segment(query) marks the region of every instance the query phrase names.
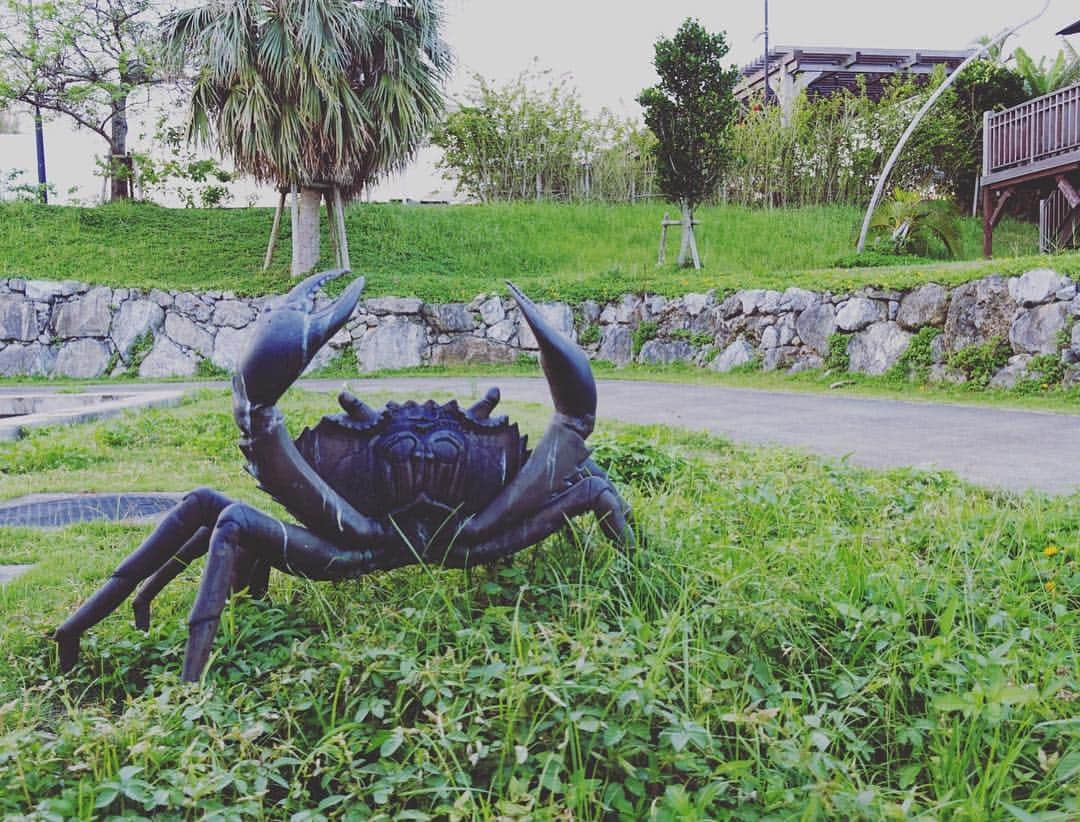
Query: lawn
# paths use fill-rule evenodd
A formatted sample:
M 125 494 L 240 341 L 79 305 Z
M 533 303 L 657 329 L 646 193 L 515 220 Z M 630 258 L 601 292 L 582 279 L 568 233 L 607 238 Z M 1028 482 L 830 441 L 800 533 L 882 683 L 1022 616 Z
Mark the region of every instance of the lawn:
M 215 655 L 202 686 L 182 687 L 177 675 L 199 567 L 185 573 L 155 601 L 155 623 L 147 636 L 132 628 L 126 607 L 88 634 L 81 665 L 71 678 L 58 677 L 47 632 L 100 583 L 148 530 L 132 525 L 82 525 L 51 532 L 0 528 L 0 562 L 37 562 L 36 568 L 0 592 L 0 813 L 60 818 L 173 813 L 290 817 L 642 819 L 833 817 L 1075 818 L 1080 811 L 1080 654 L 1076 646 L 1080 598 L 1080 498 L 1017 496 L 973 488 L 946 474 L 904 470 L 874 472 L 785 450 L 742 448 L 712 437 L 607 424 L 592 439 L 637 512 L 644 545 L 629 557 L 608 546 L 588 521 L 507 563 L 469 573 L 414 567 L 334 586 L 275 576 L 267 603 L 240 599 L 227 610 Z M 0 499 L 37 491 L 108 489 L 184 490 L 205 483 L 275 511 L 243 472 L 225 392 L 201 392 L 179 407 L 45 433 L 0 447 Z M 332 397 L 292 392 L 284 406 L 293 425 L 312 421 L 332 406 Z M 544 408 L 518 405 L 509 410 L 535 438 L 548 415 Z
M 1030 224 L 1007 220 L 996 230 L 995 249 L 1004 261 L 981 262 L 981 225 L 971 218 L 962 220 L 963 253 L 959 262 L 929 260 L 876 268 L 835 268 L 856 264 L 852 251 L 862 215 L 851 207 L 812 207 L 789 210 L 753 210 L 729 205 L 700 208 L 699 243 L 706 267 L 699 271 L 655 267 L 660 222 L 665 205 L 573 205 L 543 203 L 452 206 L 354 205 L 346 213 L 353 269 L 368 276 L 368 295 L 418 296 L 429 301 L 469 300 L 477 294 L 501 289 L 504 278 L 511 278 L 536 298 L 573 300 L 611 298 L 633 290 L 675 295 L 694 290 L 797 286 L 838 291 L 869 283 L 903 287 L 932 279 L 952 284 L 993 271 L 1017 272 L 1047 263 L 1037 255 L 1036 229 Z M 272 215 L 270 209 L 172 210 L 148 204 L 117 204 L 93 208 L 0 204 L 0 277 L 70 279 L 120 286 L 190 290 L 230 290 L 243 294 L 282 292 L 288 285 L 288 221 L 272 268 L 265 273 L 260 270 Z M 1080 255 L 1068 254 L 1052 261 L 1062 271 L 1080 273 Z M 677 253 L 677 232 L 671 232 L 668 259 Z M 324 265 L 331 266 L 330 244 L 324 236 Z

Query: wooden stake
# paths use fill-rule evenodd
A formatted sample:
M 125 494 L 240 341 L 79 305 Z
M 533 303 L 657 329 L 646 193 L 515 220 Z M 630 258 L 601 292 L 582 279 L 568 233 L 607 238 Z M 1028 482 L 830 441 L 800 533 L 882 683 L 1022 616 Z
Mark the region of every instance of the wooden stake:
M 299 265 L 299 255 L 300 251 L 297 239 L 299 231 L 299 210 L 298 191 L 295 183 L 291 188 L 291 250 L 292 254 L 291 265 L 291 275 L 297 276 Z
M 337 223 L 335 218 L 333 197 L 331 192 L 328 188 L 323 194 L 326 204 L 328 219 L 329 229 L 328 233 L 334 250 L 335 265 L 336 269 L 341 267 L 341 261 L 340 244 L 337 233 Z
M 274 215 L 273 223 L 263 267 L 264 271 L 268 269 L 271 264 L 272 259 L 279 236 L 280 231 L 281 217 L 284 209 L 286 196 L 284 189 L 281 189 L 279 193 L 279 200 Z
M 667 231 L 669 223 L 669 214 L 665 211 L 661 225 L 661 235 L 658 253 L 658 257 L 657 266 L 663 266 L 665 262 L 666 253 Z
M 340 241 L 341 262 L 340 267 L 351 271 L 351 264 L 344 215 L 344 205 L 339 186 L 334 186 L 335 212 L 338 224 L 338 234 Z

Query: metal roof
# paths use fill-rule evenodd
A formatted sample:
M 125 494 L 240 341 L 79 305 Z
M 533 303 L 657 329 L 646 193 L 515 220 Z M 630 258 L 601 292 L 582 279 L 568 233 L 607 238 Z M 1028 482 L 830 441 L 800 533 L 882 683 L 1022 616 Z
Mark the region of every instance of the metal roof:
M 1080 21 L 1078 21 L 1068 26 L 1057 32 L 1058 35 L 1067 35 L 1076 33 L 1080 31 Z

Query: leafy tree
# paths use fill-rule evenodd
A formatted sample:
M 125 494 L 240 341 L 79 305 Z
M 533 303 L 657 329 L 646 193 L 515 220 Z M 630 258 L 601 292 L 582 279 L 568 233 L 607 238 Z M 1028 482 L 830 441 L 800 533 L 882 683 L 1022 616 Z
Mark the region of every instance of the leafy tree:
M 52 0 L 45 2 L 30 0 L 7 0 L 0 21 L 0 99 L 60 114 L 102 137 L 108 145 L 107 172 L 111 180 L 111 199 L 129 198 L 132 159 L 128 149 L 128 119 L 130 98 L 137 89 L 157 83 L 154 31 L 156 16 L 151 0 Z
M 687 18 L 672 38 L 660 38 L 655 45 L 654 66 L 660 79 L 659 85 L 644 89 L 637 99 L 645 111 L 645 122 L 657 137 L 655 152 L 659 188 L 669 200 L 679 203 L 682 211 L 682 239 L 678 261 L 680 266 L 687 263 L 689 253 L 695 267 L 701 267 L 693 231 L 693 210 L 716 190 L 728 160 L 727 136 L 737 110 L 733 92 L 739 72 L 734 66 L 725 69 L 721 62 L 729 50 L 724 33 L 710 34 L 696 20 Z
M 465 102 L 447 116 L 432 138 L 444 153 L 440 165 L 456 179 L 458 189 L 482 201 L 536 199 L 629 199 L 650 189 L 651 165 L 647 156 L 648 133 L 632 122 L 623 122 L 606 110 L 593 119 L 584 112 L 576 93 L 564 79 L 552 81 L 548 72 L 526 71 L 504 85 L 495 85 L 478 74 Z
M 293 273 L 298 276 L 314 267 L 319 259 L 319 208 L 324 195 L 336 214 L 339 257 L 348 264 L 340 205 L 382 175 L 404 167 L 443 111 L 441 84 L 451 66 L 449 52 L 441 37 L 441 4 L 436 0 L 387 1 L 311 0 L 302 3 L 265 0 L 212 0 L 208 4 L 171 15 L 163 28 L 167 52 L 173 64 L 190 63 L 195 72 L 188 131 L 196 141 L 214 144 L 230 158 L 238 171 L 280 188 L 279 216 L 287 188 L 299 189 L 299 203 L 293 229 Z

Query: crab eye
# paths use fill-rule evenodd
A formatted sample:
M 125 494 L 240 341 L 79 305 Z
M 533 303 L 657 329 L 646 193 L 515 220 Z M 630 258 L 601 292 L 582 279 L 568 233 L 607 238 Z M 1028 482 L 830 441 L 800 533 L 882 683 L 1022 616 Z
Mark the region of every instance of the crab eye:
M 420 448 L 420 441 L 414 436 L 407 433 L 403 433 L 393 438 L 386 446 L 385 452 L 392 463 L 410 459 Z
M 433 436 L 428 442 L 433 456 L 438 462 L 449 463 L 455 462 L 461 457 L 463 450 L 462 444 L 456 436 L 448 432 L 443 432 Z

